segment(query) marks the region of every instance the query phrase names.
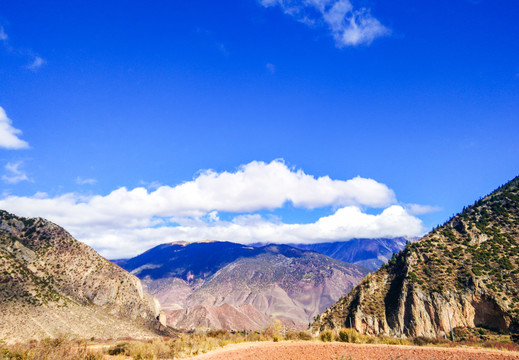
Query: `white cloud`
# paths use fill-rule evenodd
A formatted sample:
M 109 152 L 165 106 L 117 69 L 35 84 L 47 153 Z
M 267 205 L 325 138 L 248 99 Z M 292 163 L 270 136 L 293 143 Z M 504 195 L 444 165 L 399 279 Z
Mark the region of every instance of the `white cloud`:
M 0 25 L 0 41 L 4 43 L 5 48 L 7 52 L 14 56 L 26 58 L 30 58 L 30 63 L 25 66 L 24 67 L 32 71 L 36 71 L 47 62 L 42 57 L 35 55 L 33 51 L 29 49 L 24 49 L 16 48 L 10 45 L 8 40 L 8 36 L 5 32 L 3 27 Z
M 28 148 L 29 144 L 22 140 L 17 136 L 22 134 L 21 130 L 17 129 L 12 126 L 12 121 L 8 118 L 4 109 L 0 105 L 0 148 L 13 149 L 19 149 Z
M 76 184 L 81 185 L 92 185 L 97 183 L 97 180 L 92 178 L 88 178 L 84 179 L 78 176 L 76 179 Z
M 0 27 L 0 41 L 6 41 L 8 39 L 8 35 L 5 32 L 3 27 L 1 25 Z
M 283 161 L 277 160 L 268 163 L 254 161 L 240 167 L 234 172 L 215 172 L 211 170 L 202 171 L 193 180 L 174 186 L 162 186 L 153 191 L 140 187 L 130 190 L 122 187 L 105 196 L 100 195 L 84 197 L 74 193 L 53 197 L 40 193 L 32 197 L 25 197 L 8 195 L 0 200 L 0 207 L 19 215 L 45 217 L 69 230 L 76 237 L 92 246 L 108 257 L 118 257 L 134 255 L 154 245 L 168 241 L 213 239 L 243 242 L 314 242 L 365 237 L 418 236 L 423 230 L 422 223 L 400 206 L 395 205 L 396 199 L 392 190 L 375 180 L 358 177 L 348 180 L 334 180 L 327 176 L 316 177 L 288 167 Z M 311 209 L 330 206 L 336 209 L 333 214 L 308 224 L 285 224 L 279 219 L 262 217 L 254 212 L 282 208 L 287 202 L 298 208 Z M 220 219 L 219 212 L 238 214 L 231 221 L 225 221 Z M 362 211 L 363 207 L 384 209 L 377 215 L 366 214 Z
M 33 60 L 27 67 L 29 70 L 36 71 L 47 62 L 39 56 L 35 56 Z
M 341 208 L 331 215 L 308 224 L 288 224 L 263 218 L 259 214 L 239 216 L 228 222 L 218 220 L 214 221 L 192 220 L 179 226 L 164 226 L 117 229 L 110 229 L 104 232 L 96 233 L 87 230 L 79 235 L 89 244 L 100 250 L 103 255 L 112 258 L 133 256 L 161 243 L 172 242 L 181 240 L 186 241 L 215 240 L 239 242 L 244 244 L 258 242 L 281 243 L 312 243 L 352 239 L 408 236 L 412 237 L 423 235 L 424 229 L 421 220 L 408 214 L 402 206 L 394 205 L 375 215 L 365 214 L 357 207 L 351 206 Z
M 8 162 L 5 167 L 7 174 L 2 175 L 2 180 L 7 183 L 14 184 L 16 184 L 23 181 L 30 181 L 29 177 L 27 175 L 24 171 L 19 168 L 23 164 L 20 162 L 12 163 Z
M 442 208 L 438 206 L 425 205 L 415 204 L 407 204 L 405 207 L 408 213 L 412 215 L 421 215 L 440 211 L 443 209 Z
M 350 0 L 259 0 L 260 4 L 266 7 L 278 6 L 282 8 L 285 13 L 308 25 L 323 24 L 327 26 L 331 32 L 335 40 L 338 47 L 363 45 L 362 44 L 368 45 L 376 38 L 388 35 L 392 32 L 383 25 L 375 18 L 371 15 L 370 10 L 365 8 L 355 9 Z

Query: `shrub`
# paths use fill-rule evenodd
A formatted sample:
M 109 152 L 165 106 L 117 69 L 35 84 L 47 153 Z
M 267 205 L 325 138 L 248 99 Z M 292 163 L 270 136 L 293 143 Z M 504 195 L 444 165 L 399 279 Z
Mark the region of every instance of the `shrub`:
M 313 337 L 309 332 L 301 331 L 298 334 L 298 339 L 301 340 L 306 340 L 304 341 L 312 340 L 313 338 Z
M 325 330 L 320 333 L 320 340 L 324 342 L 330 342 L 334 340 L 334 332 L 331 330 Z
M 354 329 L 348 328 L 344 328 L 340 330 L 338 335 L 338 339 L 343 342 L 354 343 L 375 343 L 379 341 L 379 338 L 359 333 Z
M 206 335 L 209 337 L 218 338 L 222 338 L 230 334 L 229 333 L 227 330 L 223 329 L 220 329 L 216 330 L 211 330 L 207 331 Z
M 339 332 L 339 337 L 340 341 L 344 342 L 353 343 L 357 343 L 359 339 L 359 335 L 360 335 L 356 330 L 352 329 L 341 329 Z
M 307 331 L 292 331 L 288 330 L 290 331 L 286 331 L 284 338 L 287 340 L 305 340 L 305 341 L 314 339 L 313 338 L 313 336 Z

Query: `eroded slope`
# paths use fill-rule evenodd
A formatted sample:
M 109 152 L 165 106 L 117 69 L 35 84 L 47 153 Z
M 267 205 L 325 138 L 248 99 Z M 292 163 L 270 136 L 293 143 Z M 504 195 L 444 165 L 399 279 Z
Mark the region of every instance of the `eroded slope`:
M 103 258 L 88 246 L 77 241 L 61 227 L 41 218 L 33 219 L 19 217 L 0 210 L 0 324 L 0 339 L 10 342 L 58 335 L 68 333 L 83 337 L 150 336 L 154 328 L 160 327 L 156 319 L 159 314 L 159 303 L 143 291 L 140 280 Z

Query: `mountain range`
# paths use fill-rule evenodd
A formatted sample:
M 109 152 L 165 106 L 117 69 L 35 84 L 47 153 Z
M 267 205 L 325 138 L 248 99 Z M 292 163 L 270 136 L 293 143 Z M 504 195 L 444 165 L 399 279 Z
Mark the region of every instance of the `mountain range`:
M 394 254 L 404 249 L 408 242 L 416 241 L 418 238 L 410 238 L 399 237 L 393 238 L 354 239 L 342 241 L 307 244 L 287 244 L 303 250 L 310 250 L 344 262 L 360 265 L 372 271 L 376 270 L 390 259 Z
M 396 336 L 424 336 L 428 337 L 447 336 L 454 327 L 481 327 L 502 332 L 519 333 L 519 176 L 466 209 L 416 242 L 411 244 L 377 271 L 369 275 L 345 297 L 321 314 L 313 324 L 314 330 L 347 327 L 353 327 L 363 333 Z
M 367 268 L 342 262 L 312 251 L 302 250 L 286 245 L 271 245 L 255 247 L 228 242 L 207 241 L 191 243 L 184 242 L 160 245 L 134 258 L 124 261 L 118 261 L 119 265 L 139 277 L 148 291 L 159 299 L 166 315 L 168 324 L 176 328 L 190 329 L 196 327 L 236 329 L 259 329 L 267 327 L 275 317 L 291 328 L 306 328 L 315 316 L 343 296 L 369 272 Z

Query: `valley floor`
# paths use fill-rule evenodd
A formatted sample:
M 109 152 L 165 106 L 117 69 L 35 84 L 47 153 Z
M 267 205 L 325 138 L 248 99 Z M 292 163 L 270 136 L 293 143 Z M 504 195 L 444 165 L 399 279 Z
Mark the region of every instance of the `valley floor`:
M 285 341 L 280 343 L 268 342 L 261 342 L 233 344 L 217 350 L 190 358 L 192 360 L 245 360 L 249 359 L 262 360 L 383 360 L 505 360 L 519 360 L 519 352 L 511 352 L 486 349 L 431 347 L 407 346 L 337 343 L 328 343 L 301 341 L 289 342 Z

